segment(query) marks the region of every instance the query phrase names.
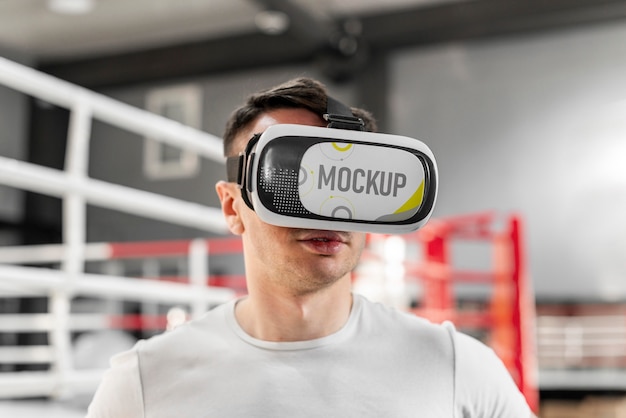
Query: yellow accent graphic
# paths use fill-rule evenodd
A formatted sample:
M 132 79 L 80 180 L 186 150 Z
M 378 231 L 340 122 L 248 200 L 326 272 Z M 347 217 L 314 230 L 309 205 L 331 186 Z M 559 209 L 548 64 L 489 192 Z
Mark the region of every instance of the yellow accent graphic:
M 421 204 L 423 200 L 424 194 L 425 181 L 422 181 L 420 185 L 412 196 L 399 208 L 393 213 L 397 214 L 408 211 L 418 208 Z
M 343 147 L 334 142 L 333 141 L 332 145 L 337 151 L 342 152 L 348 151 L 352 146 L 354 144 L 347 144 L 344 146 Z

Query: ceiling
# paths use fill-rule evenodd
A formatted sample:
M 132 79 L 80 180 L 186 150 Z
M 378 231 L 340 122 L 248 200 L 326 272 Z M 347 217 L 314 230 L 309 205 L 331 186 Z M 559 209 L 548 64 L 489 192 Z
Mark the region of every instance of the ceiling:
M 137 50 L 225 36 L 261 30 L 254 20 L 266 9 L 280 10 L 289 7 L 292 11 L 299 11 L 321 24 L 328 22 L 338 16 L 371 14 L 411 7 L 422 7 L 450 2 L 450 0 L 294 0 L 283 1 L 229 0 L 63 0 L 91 5 L 91 9 L 82 13 L 60 13 L 53 11 L 56 0 L 0 0 L 0 46 L 27 54 L 37 59 L 49 62 Z
M 12 51 L 23 56 L 41 70 L 85 86 L 94 87 L 193 74 L 235 70 L 248 67 L 307 61 L 323 62 L 339 78 L 370 60 L 372 55 L 403 47 L 459 40 L 509 35 L 626 18 L 626 0 L 0 0 L 0 51 Z M 87 12 L 75 14 L 59 13 L 52 10 L 53 3 L 66 2 L 92 7 Z M 260 20 L 269 10 L 274 20 Z

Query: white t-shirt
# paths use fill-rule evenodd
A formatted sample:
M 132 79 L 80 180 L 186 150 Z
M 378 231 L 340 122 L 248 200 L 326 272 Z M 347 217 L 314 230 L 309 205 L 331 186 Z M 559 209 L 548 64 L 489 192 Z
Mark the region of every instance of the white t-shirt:
M 319 339 L 297 342 L 267 342 L 250 337 L 237 323 L 234 313 L 235 301 L 219 306 L 200 318 L 162 335 L 140 342 L 131 350 L 115 356 L 89 408 L 88 418 L 280 417 L 364 417 L 529 418 L 530 410 L 506 369 L 491 349 L 469 336 L 459 333 L 450 325 L 436 325 L 412 315 L 394 310 L 354 294 L 353 308 L 347 323 L 336 333 Z

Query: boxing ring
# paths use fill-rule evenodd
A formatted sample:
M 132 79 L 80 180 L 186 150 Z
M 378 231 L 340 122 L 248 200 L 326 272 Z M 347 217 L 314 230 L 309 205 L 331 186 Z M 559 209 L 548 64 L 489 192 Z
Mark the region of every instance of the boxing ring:
M 33 359 L 50 362 L 50 370 L 42 372 L 0 372 L 0 398 L 49 396 L 64 397 L 79 392 L 94 391 L 103 370 L 75 370 L 70 356 L 72 328 L 79 326 L 71 314 L 71 299 L 80 296 L 158 302 L 177 302 L 191 305 L 191 316 L 196 316 L 211 304 L 223 302 L 235 296 L 231 289 L 205 286 L 207 263 L 207 241 L 197 240 L 189 244 L 190 279 L 188 283 L 158 282 L 113 275 L 85 274 L 85 261 L 98 255 L 98 245 L 86 244 L 86 204 L 216 233 L 223 233 L 227 231 L 220 209 L 205 206 L 94 179 L 88 178 L 89 147 L 92 121 L 96 119 L 142 136 L 147 136 L 217 162 L 223 162 L 221 139 L 52 77 L 0 57 L 0 84 L 28 95 L 71 110 L 64 171 L 0 156 L 0 184 L 15 188 L 61 198 L 63 205 L 63 241 L 61 246 L 40 246 L 28 248 L 2 248 L 4 256 L 0 264 L 0 295 L 11 297 L 40 295 L 48 297 L 49 313 L 43 316 L 3 315 L 0 325 L 0 332 L 47 331 L 49 338 L 49 347 L 0 347 L 0 361 L 28 362 Z M 19 266 L 18 263 L 35 263 L 59 261 L 59 269 Z
M 110 329 L 135 331 L 148 329 L 160 332 L 179 322 L 196 317 L 213 305 L 221 303 L 245 292 L 245 278 L 241 275 L 218 275 L 210 271 L 210 256 L 241 255 L 241 240 L 231 237 L 174 241 L 119 243 L 86 243 L 86 208 L 88 204 L 220 234 L 227 233 L 221 210 L 89 178 L 87 174 L 91 125 L 95 118 L 123 129 L 167 143 L 223 164 L 221 139 L 89 91 L 0 58 L 0 84 L 71 110 L 64 172 L 0 156 L 0 185 L 58 197 L 63 201 L 63 244 L 7 247 L 0 248 L 0 297 L 45 296 L 49 301 L 47 314 L 1 314 L 0 332 L 45 332 L 50 337 L 46 346 L 0 346 L 0 363 L 47 363 L 49 371 L 0 372 L 0 399 L 39 397 L 61 398 L 93 393 L 103 373 L 99 368 L 77 369 L 72 358 L 72 336 L 79 332 Z M 371 289 L 374 295 L 384 287 L 392 303 L 436 322 L 452 319 L 461 329 L 480 331 L 503 360 L 533 409 L 537 409 L 537 389 L 534 347 L 534 306 L 525 260 L 522 222 L 516 215 L 504 218 L 487 213 L 431 221 L 419 231 L 401 237 L 369 234 L 367 248 L 353 276 L 355 291 Z M 116 301 L 129 300 L 148 305 L 160 303 L 184 305 L 187 311 L 172 316 L 156 311 L 136 313 L 76 313 L 70 308 L 77 298 L 98 298 Z M 459 268 L 453 257 L 455 245 L 468 241 L 485 247 L 488 254 L 483 270 Z M 464 308 L 467 303 L 455 289 L 459 285 L 487 287 L 486 298 Z M 134 277 L 121 274 L 115 263 L 143 259 L 143 273 Z M 183 267 L 180 274 L 164 276 L 154 262 L 176 257 Z M 98 273 L 85 271 L 94 263 L 105 263 Z M 405 295 L 411 293 L 413 306 L 406 305 Z M 414 285 L 421 290 L 405 292 L 406 285 Z M 52 263 L 59 269 L 42 267 Z M 406 250 L 413 247 L 413 256 Z

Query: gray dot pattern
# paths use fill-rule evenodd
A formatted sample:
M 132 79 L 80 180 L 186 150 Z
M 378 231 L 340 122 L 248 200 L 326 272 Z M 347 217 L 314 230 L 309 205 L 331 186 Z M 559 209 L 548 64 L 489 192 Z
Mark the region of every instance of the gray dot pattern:
M 262 167 L 260 181 L 259 183 L 263 193 L 272 195 L 272 204 L 275 211 L 282 214 L 297 215 L 307 215 L 312 214 L 301 204 L 298 190 L 299 180 L 298 175 L 300 170 L 279 168 L 273 167 Z

